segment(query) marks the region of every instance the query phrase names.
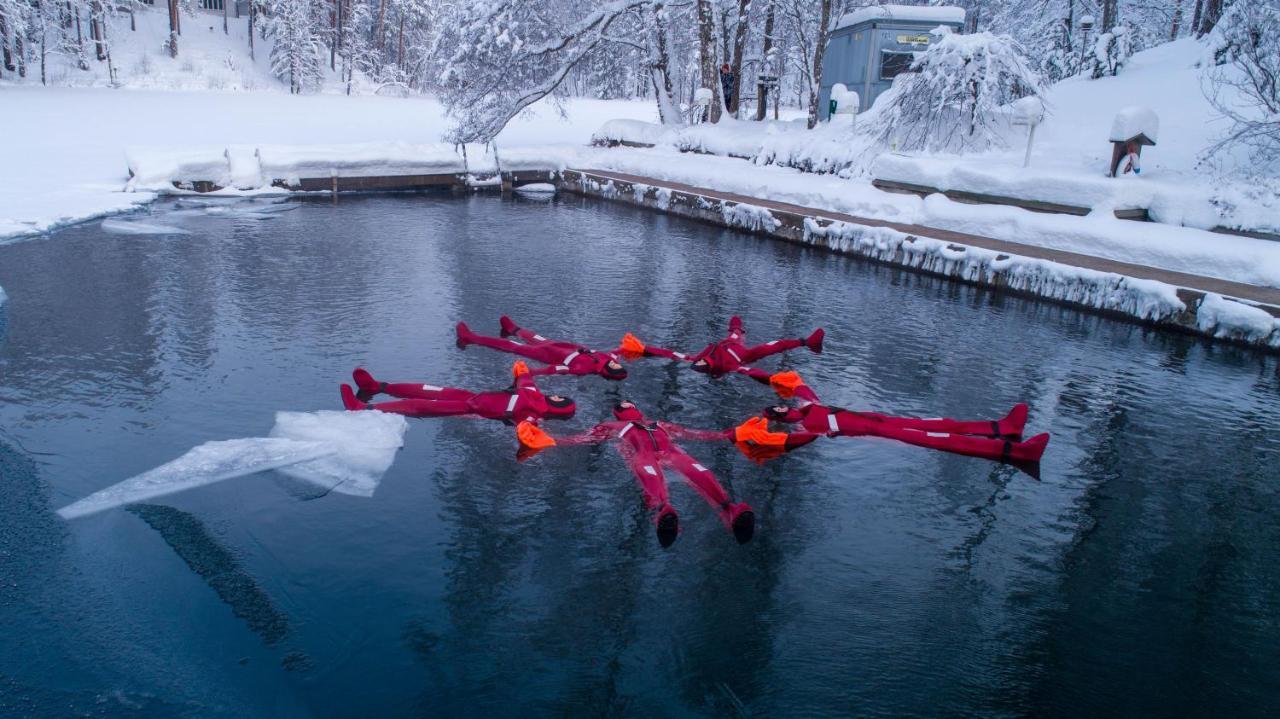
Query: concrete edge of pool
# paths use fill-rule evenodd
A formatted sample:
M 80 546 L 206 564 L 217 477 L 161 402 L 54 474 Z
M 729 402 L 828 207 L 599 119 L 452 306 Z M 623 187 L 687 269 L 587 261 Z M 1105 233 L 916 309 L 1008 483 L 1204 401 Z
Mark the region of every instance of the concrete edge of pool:
M 1280 289 L 1253 285 L 941 229 L 868 218 L 606 170 L 572 169 L 556 170 L 525 162 L 493 172 L 470 175 L 463 171 L 434 174 L 356 177 L 333 171 L 330 176 L 272 181 L 272 185 L 291 192 L 331 193 L 408 191 L 447 187 L 455 191 L 508 190 L 523 183 L 550 182 L 571 193 L 615 201 L 826 250 L 911 271 L 1043 300 L 1118 319 L 1280 355 Z M 222 188 L 207 180 L 173 181 L 178 190 L 205 192 Z
M 1215 309 L 1212 294 L 1222 294 L 1221 302 L 1260 310 L 1273 318 L 1280 317 L 1280 290 L 1140 266 L 1095 257 L 928 228 L 928 237 L 912 225 L 874 220 L 609 171 L 568 169 L 560 173 L 560 186 L 568 192 L 631 204 L 834 252 L 929 275 L 1049 301 L 1125 320 L 1280 354 L 1280 322 L 1267 334 L 1225 330 L 1208 316 Z M 1148 301 L 1153 282 L 1176 294 L 1177 303 Z M 1065 269 L 1066 278 L 1056 282 L 1044 282 L 1043 269 Z

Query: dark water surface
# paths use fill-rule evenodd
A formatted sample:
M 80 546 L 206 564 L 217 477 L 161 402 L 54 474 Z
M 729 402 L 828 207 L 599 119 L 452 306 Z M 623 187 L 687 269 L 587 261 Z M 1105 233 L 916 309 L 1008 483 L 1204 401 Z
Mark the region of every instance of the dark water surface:
M 0 283 L 10 296 L 0 322 L 0 715 L 47 716 L 533 716 L 1276 715 L 1280 707 L 1280 379 L 1276 359 L 628 208 L 573 197 L 544 202 L 488 197 L 402 196 L 308 203 L 273 220 L 181 219 L 186 236 L 107 235 L 97 222 L 0 248 Z M 826 354 L 795 353 L 760 366 L 797 368 L 829 403 L 907 415 L 995 418 L 1020 399 L 1031 403 L 1029 430 L 1053 432 L 1041 482 L 995 464 L 874 440 L 824 440 L 760 469 L 720 443 L 688 448 L 758 513 L 756 541 L 739 547 L 688 487 L 672 481 L 685 532 L 671 550 L 659 548 L 630 474 L 611 447 L 562 448 L 517 465 L 511 429 L 492 422 L 416 420 L 375 497 L 304 496 L 269 472 L 66 523 L 52 509 L 169 460 L 205 441 L 266 434 L 277 410 L 338 409 L 338 384 L 360 363 L 382 378 L 486 389 L 506 386 L 511 357 L 452 345 L 454 320 L 493 334 L 504 311 L 541 333 L 611 347 L 624 331 L 694 350 L 741 312 L 755 341 L 828 329 Z M 728 427 L 771 402 L 767 389 L 736 376 L 719 381 L 655 361 L 636 364 L 623 386 L 592 378 L 549 378 L 543 386 L 576 397 L 580 415 L 558 431 L 587 428 L 625 395 L 656 416 L 698 427 Z

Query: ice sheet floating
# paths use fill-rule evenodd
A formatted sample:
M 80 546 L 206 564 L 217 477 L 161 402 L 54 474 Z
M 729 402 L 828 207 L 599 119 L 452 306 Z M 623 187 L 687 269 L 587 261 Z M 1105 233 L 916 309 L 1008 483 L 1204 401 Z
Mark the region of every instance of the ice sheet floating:
M 548 183 L 529 183 L 513 188 L 517 192 L 523 194 L 541 195 L 554 194 L 557 192 L 555 185 Z
M 78 518 L 116 507 L 159 497 L 193 488 L 332 454 L 335 450 L 321 442 L 302 442 L 286 439 L 248 438 L 209 442 L 196 447 L 177 459 L 97 492 L 59 510 L 58 514 L 65 519 Z
M 248 438 L 209 442 L 196 447 L 177 459 L 90 495 L 59 510 L 58 514 L 65 519 L 72 519 L 222 481 L 274 469 L 293 477 L 339 493 L 365 497 L 372 496 L 382 476 L 392 464 L 396 452 L 402 445 L 407 423 L 401 416 L 373 412 L 351 413 L 336 411 L 309 412 L 278 412 L 270 437 Z
M 331 454 L 279 468 L 283 474 L 343 494 L 366 497 L 372 496 L 383 476 L 394 460 L 396 452 L 403 444 L 403 437 L 409 424 L 402 416 L 377 412 L 320 411 L 316 412 L 278 412 L 270 437 L 302 442 L 317 442 L 335 451 Z
M 104 219 L 101 224 L 101 228 L 107 232 L 117 234 L 152 235 L 175 235 L 190 234 L 185 230 L 172 226 L 148 222 L 117 219 Z

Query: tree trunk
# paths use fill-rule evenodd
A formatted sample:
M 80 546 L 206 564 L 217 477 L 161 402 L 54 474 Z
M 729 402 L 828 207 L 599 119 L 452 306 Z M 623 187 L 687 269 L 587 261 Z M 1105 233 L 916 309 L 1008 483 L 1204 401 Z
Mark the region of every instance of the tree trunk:
M 132 32 L 136 32 L 135 2 L 131 0 L 128 4 L 130 20 L 131 30 Z M 224 31 L 225 29 L 225 18 L 224 20 Z
M 1183 0 L 1176 0 L 1175 8 L 1173 13 L 1171 31 L 1169 39 L 1172 41 L 1177 39 L 1181 26 L 1183 14 Z
M 404 15 L 400 14 L 399 23 L 397 47 L 397 67 L 403 73 L 404 44 L 403 42 L 404 34 Z
M 1194 7 L 1193 16 L 1191 24 L 1191 31 L 1196 37 L 1200 37 L 1200 30 L 1199 32 L 1203 10 L 1204 0 L 1196 0 L 1196 3 Z
M 720 93 L 718 71 L 716 66 L 715 45 L 714 11 L 710 0 L 697 0 L 697 8 L 699 31 L 699 61 L 701 86 L 711 90 L 712 96 L 708 119 L 714 124 L 720 120 L 722 102 Z
M 228 11 L 227 6 L 229 2 L 233 2 L 236 0 L 223 0 L 223 19 L 224 35 L 229 35 L 228 18 Z M 131 6 L 132 9 L 132 3 Z
M 818 119 L 818 109 L 820 82 L 823 60 L 829 33 L 830 18 L 832 6 L 832 0 L 821 0 L 821 6 L 818 31 L 815 43 L 813 63 L 809 89 L 808 116 L 807 126 L 810 130 L 816 126 Z
M 340 0 L 334 0 L 334 6 L 330 13 L 331 24 L 330 27 L 331 36 L 330 49 L 330 61 L 331 71 L 336 70 L 336 57 L 339 40 L 338 24 L 339 22 L 338 17 L 340 10 Z
M 1223 0 L 1204 0 L 1204 6 L 1198 33 L 1198 36 L 1202 36 L 1211 32 L 1215 27 L 1221 16 L 1223 8 Z
M 178 43 L 177 39 L 179 34 L 178 13 L 178 0 L 167 0 L 170 29 L 168 44 L 168 51 L 171 58 L 176 58 L 178 54 Z
M 8 28 L 6 19 L 3 13 L 0 13 L 0 54 L 2 54 L 2 63 L 4 68 L 11 72 L 15 70 L 12 54 L 10 48 Z
M 108 36 L 108 29 L 106 14 L 106 9 L 101 0 L 95 0 L 99 9 L 101 36 L 103 50 L 108 69 L 108 77 L 110 82 L 114 85 L 115 79 L 114 68 L 110 50 L 110 42 Z
M 257 0 L 250 0 L 248 11 L 248 44 L 251 61 L 256 61 L 254 43 L 254 34 Z
M 1103 14 L 1101 32 L 1106 33 L 1111 31 L 1118 22 L 1118 13 L 1117 0 L 1103 0 L 1102 6 Z
M 346 4 L 341 0 L 337 0 L 337 33 L 336 42 L 339 56 L 343 51 L 344 13 L 346 10 Z
M 732 86 L 732 102 L 729 110 L 736 118 L 741 100 L 741 91 L 743 83 L 742 74 L 743 55 L 748 33 L 748 18 L 751 7 L 751 0 L 738 0 L 738 22 L 735 28 L 733 39 L 733 51 L 731 68 L 734 75 Z
M 668 32 L 665 5 L 660 1 L 650 7 L 652 33 L 651 42 L 650 81 L 654 90 L 661 123 L 665 125 L 679 124 L 681 120 L 679 109 L 673 98 L 669 67 Z
M 40 28 L 40 77 L 42 85 L 47 85 L 46 63 L 47 53 L 47 31 L 46 20 L 44 16 L 44 3 L 40 0 L 36 0 L 37 18 Z
M 107 57 L 104 42 L 104 31 L 103 24 L 105 19 L 100 0 L 94 0 L 90 7 L 91 17 L 91 36 L 95 44 L 95 53 L 98 61 L 105 61 Z
M 773 49 L 773 38 L 775 15 L 774 0 L 770 0 L 766 10 L 762 52 L 762 60 L 760 74 L 765 75 L 769 74 L 773 67 L 770 55 Z M 767 114 L 769 85 L 760 81 L 757 85 L 757 102 L 756 121 L 763 121 Z
M 386 7 L 387 0 L 380 0 L 379 5 L 378 19 L 376 32 L 377 36 L 377 47 L 380 54 L 384 50 L 385 42 L 385 34 L 384 30 Z
M 20 78 L 26 78 L 25 47 L 21 34 L 15 32 L 14 45 L 15 52 L 17 56 L 17 71 Z

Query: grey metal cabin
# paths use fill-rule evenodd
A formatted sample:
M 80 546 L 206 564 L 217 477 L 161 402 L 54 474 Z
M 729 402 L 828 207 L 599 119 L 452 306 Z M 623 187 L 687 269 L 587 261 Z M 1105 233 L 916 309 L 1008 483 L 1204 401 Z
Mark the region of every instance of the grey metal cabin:
M 860 113 L 871 107 L 877 97 L 890 87 L 895 76 L 909 69 L 914 53 L 927 49 L 931 39 L 930 31 L 940 25 L 947 26 L 958 32 L 964 24 L 965 12 L 963 8 L 951 6 L 920 6 L 885 5 L 866 7 L 845 15 L 836 21 L 831 31 L 825 52 L 820 83 L 819 118 L 828 120 L 831 87 L 839 82 L 860 95 Z

